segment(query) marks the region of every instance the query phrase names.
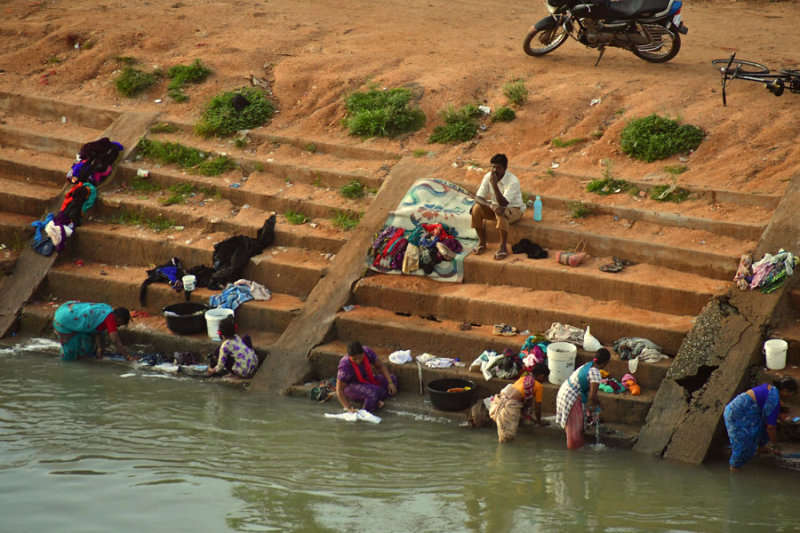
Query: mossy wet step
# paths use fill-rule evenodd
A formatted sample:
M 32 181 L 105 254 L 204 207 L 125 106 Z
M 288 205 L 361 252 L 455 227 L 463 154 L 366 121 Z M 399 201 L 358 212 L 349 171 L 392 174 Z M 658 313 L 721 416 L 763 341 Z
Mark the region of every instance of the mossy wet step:
M 644 423 L 647 413 L 655 395 L 655 390 L 645 391 L 636 397 L 626 393 L 618 394 L 599 393 L 603 409 L 603 420 L 610 423 L 638 426 Z M 456 377 L 469 379 L 475 382 L 477 387 L 476 396 L 482 398 L 495 394 L 512 381 L 493 378 L 487 382 L 479 372 L 471 371 L 467 368 L 454 367 L 446 368 L 428 368 L 423 366 L 423 382 L 426 384 L 435 379 Z M 318 346 L 311 353 L 309 357 L 316 374 L 321 379 L 335 377 L 338 361 L 346 354 L 345 343 L 337 341 Z M 404 393 L 419 393 L 418 365 L 412 363 L 401 365 L 391 363 L 388 358 L 390 351 L 379 345 L 370 345 L 390 371 L 398 377 L 399 389 Z M 542 406 L 544 416 L 553 415 L 555 411 L 555 401 L 559 386 L 545 382 Z
M 554 321 L 582 327 L 588 324 L 597 338 L 608 343 L 623 337 L 644 337 L 660 345 L 666 354 L 675 354 L 683 338 L 691 327 L 695 315 L 673 315 L 652 310 L 632 307 L 621 302 L 596 300 L 586 296 L 559 291 L 535 290 L 507 285 L 467 285 L 438 282 L 419 277 L 406 277 L 386 275 L 378 275 L 361 279 L 354 289 L 354 302 L 360 305 L 388 308 L 393 311 L 422 316 L 432 315 L 441 319 L 480 323 L 506 323 L 520 330 L 545 331 Z
M 48 274 L 45 282 L 39 290 L 38 294 L 49 299 L 54 296 L 60 300 L 77 299 L 87 301 L 111 302 L 116 306 L 123 306 L 132 309 L 142 309 L 139 300 L 140 287 L 146 276 L 145 267 L 125 267 L 95 263 L 78 266 L 74 262 L 57 264 Z M 276 333 L 281 333 L 302 307 L 303 302 L 297 297 L 282 293 L 273 292 L 271 299 L 267 301 L 247 301 L 236 309 L 236 319 L 243 331 L 262 331 Z M 175 292 L 166 283 L 149 284 L 145 310 L 151 314 L 160 315 L 163 307 L 171 304 L 185 302 L 184 292 Z M 207 304 L 210 296 L 219 292 L 201 288 L 192 293 L 191 301 Z

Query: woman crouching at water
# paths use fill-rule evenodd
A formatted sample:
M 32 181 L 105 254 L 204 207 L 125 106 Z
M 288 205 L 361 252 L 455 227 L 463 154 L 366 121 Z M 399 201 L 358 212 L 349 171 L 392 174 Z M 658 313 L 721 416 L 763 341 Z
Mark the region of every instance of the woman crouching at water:
M 724 420 L 732 448 L 732 453 L 729 463 L 731 471 L 736 471 L 756 455 L 757 451 L 767 451 L 766 446 L 769 442 L 772 453 L 779 453 L 776 427 L 782 401 L 786 400 L 798 391 L 798 382 L 789 376 L 773 384 L 762 384 L 738 395 L 724 409 Z
M 70 301 L 63 304 L 56 310 L 53 321 L 53 326 L 61 344 L 60 352 L 62 360 L 74 360 L 79 357 L 86 357 L 95 353 L 97 358 L 103 358 L 103 334 L 107 333 L 114 342 L 119 353 L 130 359 L 130 355 L 120 339 L 118 332 L 118 327 L 127 325 L 130 319 L 130 312 L 125 308 L 120 307 L 113 309 L 109 304 Z
M 556 420 L 566 431 L 568 449 L 574 449 L 581 448 L 584 444 L 584 412 L 583 405 L 587 406 L 590 413 L 600 407 L 600 402 L 598 397 L 599 385 L 602 380 L 600 370 L 606 367 L 610 359 L 610 352 L 604 348 L 600 348 L 596 353 L 594 359 L 573 372 L 561 385 L 558 392 L 556 406 Z
M 536 423 L 543 426 L 548 424 L 541 417 L 541 409 L 543 390 L 542 383 L 548 378 L 550 371 L 545 363 L 529 364 L 526 357 L 526 374 L 513 383 L 508 385 L 498 394 L 493 397 L 489 415 L 497 424 L 498 438 L 499 442 L 510 442 L 515 439 L 522 411 L 529 408 L 533 402 Z
M 383 400 L 397 393 L 397 378 L 389 373 L 388 369 L 382 363 L 373 350 L 367 347 L 362 346 L 360 342 L 355 341 L 347 344 L 347 355 L 341 359 L 338 366 L 336 390 L 337 396 L 343 407 L 348 411 L 356 411 L 350 400 L 363 402 L 363 409 L 371 412 L 384 406 Z M 373 366 L 377 369 L 378 373 L 373 372 Z

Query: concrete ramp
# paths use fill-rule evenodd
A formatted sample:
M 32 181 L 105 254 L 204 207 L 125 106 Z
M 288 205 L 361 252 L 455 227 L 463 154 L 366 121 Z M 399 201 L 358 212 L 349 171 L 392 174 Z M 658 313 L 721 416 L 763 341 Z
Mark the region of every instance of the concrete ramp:
M 55 253 L 48 257 L 39 254 L 27 245 L 21 250 L 12 274 L 5 279 L 0 287 L 3 295 L 0 305 L 0 337 L 4 337 L 14 324 L 24 304 L 28 301 L 39 286 L 58 257 Z M 97 138 L 107 137 L 122 144 L 125 148 L 120 159 L 123 160 L 129 156 L 135 148 L 139 139 L 146 133 L 147 128 L 157 119 L 158 113 L 123 113 L 108 127 Z M 66 185 L 50 207 L 50 212 L 57 211 L 67 191 Z M 100 187 L 99 191 L 106 189 L 116 180 L 116 165 L 114 171 Z M 65 174 L 68 169 L 64 169 Z

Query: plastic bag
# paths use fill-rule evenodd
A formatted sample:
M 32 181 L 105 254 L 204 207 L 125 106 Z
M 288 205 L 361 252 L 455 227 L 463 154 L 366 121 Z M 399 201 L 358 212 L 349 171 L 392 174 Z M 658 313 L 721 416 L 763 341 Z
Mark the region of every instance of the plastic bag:
M 602 345 L 597 338 L 594 337 L 590 332 L 590 328 L 588 325 L 584 334 L 583 343 L 583 347 L 586 351 L 595 352 L 602 348 Z

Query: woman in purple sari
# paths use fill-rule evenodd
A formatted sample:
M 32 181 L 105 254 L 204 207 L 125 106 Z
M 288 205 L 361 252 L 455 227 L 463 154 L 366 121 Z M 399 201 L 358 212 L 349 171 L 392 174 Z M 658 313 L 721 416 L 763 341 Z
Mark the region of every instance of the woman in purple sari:
M 363 402 L 363 409 L 371 412 L 384 406 L 383 399 L 397 394 L 397 378 L 389 373 L 388 369 L 384 366 L 373 350 L 367 347 L 362 346 L 360 342 L 354 341 L 347 345 L 347 355 L 341 359 L 338 366 L 336 392 L 340 402 L 347 411 L 356 411 L 350 400 Z

